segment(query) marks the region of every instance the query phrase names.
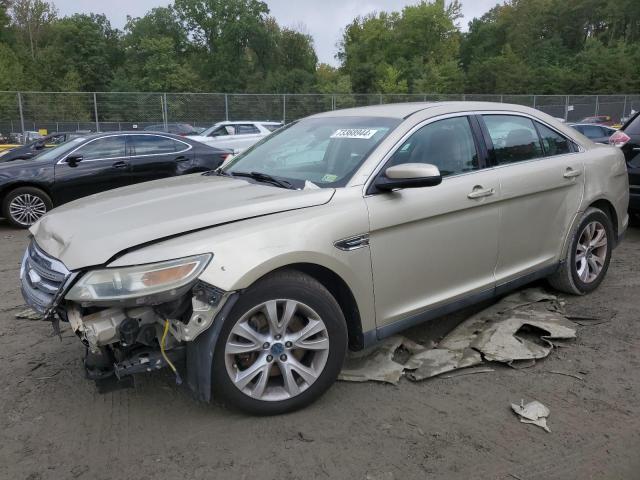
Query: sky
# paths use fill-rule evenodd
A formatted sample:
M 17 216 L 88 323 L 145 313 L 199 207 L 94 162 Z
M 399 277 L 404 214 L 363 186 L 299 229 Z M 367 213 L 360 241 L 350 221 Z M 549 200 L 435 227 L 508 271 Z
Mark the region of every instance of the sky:
M 419 3 L 419 0 L 266 0 L 271 12 L 281 26 L 295 28 L 311 35 L 320 61 L 337 66 L 335 55 L 338 49 L 336 45 L 340 39 L 344 28 L 356 17 L 377 11 L 398 11 L 407 5 Z M 123 29 L 128 14 L 133 17 L 142 16 L 151 8 L 171 4 L 171 0 L 110 0 L 106 1 L 90 0 L 52 0 L 58 9 L 61 16 L 77 13 L 104 13 L 110 20 L 113 27 Z M 465 31 L 470 20 L 481 15 L 501 1 L 498 0 L 461 0 L 464 18 L 458 23 Z

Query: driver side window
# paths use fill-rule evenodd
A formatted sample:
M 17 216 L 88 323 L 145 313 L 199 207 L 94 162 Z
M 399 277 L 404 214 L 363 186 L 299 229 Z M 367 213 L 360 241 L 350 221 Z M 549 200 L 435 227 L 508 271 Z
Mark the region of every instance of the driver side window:
M 388 162 L 387 167 L 409 163 L 421 163 L 432 164 L 438 167 L 443 177 L 479 169 L 479 160 L 468 116 L 440 120 L 429 124 L 420 129 L 401 145 Z

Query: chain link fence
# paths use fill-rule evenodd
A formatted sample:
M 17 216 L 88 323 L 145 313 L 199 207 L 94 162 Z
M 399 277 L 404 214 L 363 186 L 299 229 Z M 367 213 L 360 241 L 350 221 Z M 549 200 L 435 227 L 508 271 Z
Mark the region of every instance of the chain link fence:
M 570 122 L 575 122 L 589 116 L 609 115 L 615 123 L 640 109 L 640 95 L 515 95 L 445 94 L 254 94 L 160 93 L 82 92 L 0 92 L 0 138 L 14 136 L 24 137 L 25 132 L 44 129 L 48 132 L 61 131 L 111 131 L 139 129 L 154 125 L 165 126 L 169 123 L 187 123 L 197 127 L 208 127 L 222 120 L 267 120 L 287 122 L 319 112 L 352 107 L 403 102 L 447 101 L 456 100 L 502 102 L 529 106 Z

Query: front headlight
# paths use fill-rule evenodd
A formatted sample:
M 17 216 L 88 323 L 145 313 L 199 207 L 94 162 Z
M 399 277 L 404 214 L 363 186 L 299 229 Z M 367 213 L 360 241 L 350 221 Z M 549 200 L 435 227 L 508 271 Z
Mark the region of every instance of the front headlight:
M 82 303 L 101 302 L 118 302 L 136 299 L 136 303 L 141 303 L 159 294 L 169 293 L 169 297 L 176 295 L 181 288 L 189 285 L 196 280 L 212 258 L 212 254 L 204 254 L 195 256 L 155 263 L 129 267 L 109 268 L 91 271 L 82 276 L 78 282 L 71 288 L 65 297 L 68 300 Z

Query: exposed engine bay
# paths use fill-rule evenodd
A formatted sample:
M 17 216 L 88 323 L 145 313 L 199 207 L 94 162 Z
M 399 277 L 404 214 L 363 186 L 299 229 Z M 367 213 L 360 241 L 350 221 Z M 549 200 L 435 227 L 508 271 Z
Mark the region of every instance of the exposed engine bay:
M 87 348 L 84 362 L 87 378 L 95 380 L 101 392 L 134 385 L 132 374 L 148 372 L 168 367 L 175 373 L 177 383 L 181 384 L 180 365 L 186 357 L 186 344 L 194 340 L 203 332 L 211 326 L 216 315 L 229 295 L 225 292 L 199 281 L 181 297 L 166 303 L 152 306 L 112 307 L 98 307 L 67 302 L 60 306 L 73 331 Z

